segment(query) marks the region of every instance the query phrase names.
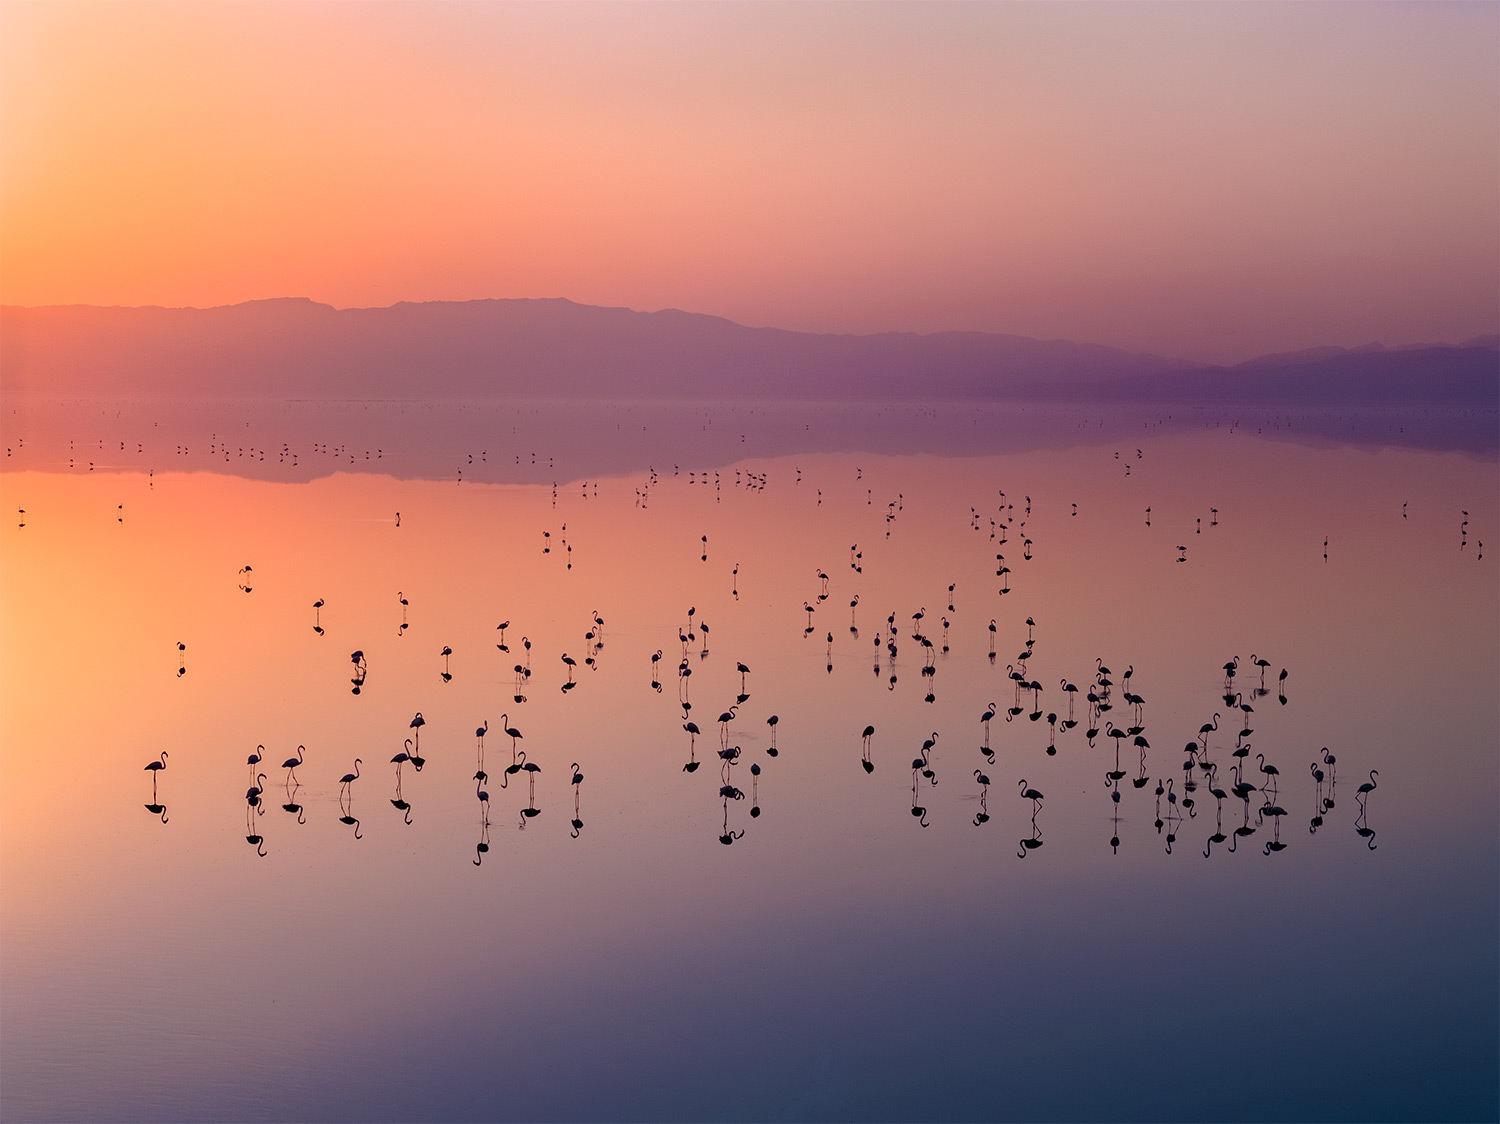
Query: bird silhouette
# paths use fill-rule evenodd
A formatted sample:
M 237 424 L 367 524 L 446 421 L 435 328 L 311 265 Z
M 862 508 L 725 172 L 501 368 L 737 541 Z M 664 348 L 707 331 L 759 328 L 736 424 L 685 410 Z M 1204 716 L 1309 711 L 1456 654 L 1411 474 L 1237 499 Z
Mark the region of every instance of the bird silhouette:
M 168 751 L 162 751 L 159 758 L 146 764 L 142 769 L 151 773 L 153 788 L 153 796 L 152 801 L 153 805 L 157 803 L 157 778 L 161 770 L 165 768 L 167 763 Z

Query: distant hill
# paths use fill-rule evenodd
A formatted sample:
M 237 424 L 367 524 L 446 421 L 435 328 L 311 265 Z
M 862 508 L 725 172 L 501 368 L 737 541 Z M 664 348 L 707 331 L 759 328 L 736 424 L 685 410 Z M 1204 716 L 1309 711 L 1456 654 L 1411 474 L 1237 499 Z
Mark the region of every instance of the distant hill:
M 1110 400 L 1137 402 L 1191 402 L 1203 404 L 1386 405 L 1500 407 L 1500 350 L 1488 340 L 1456 346 L 1379 349 L 1379 345 L 1356 349 L 1321 348 L 1295 354 L 1263 357 L 1230 367 L 1209 367 L 1119 380 L 1107 388 L 1094 388 L 1095 393 Z
M 96 306 L 0 307 L 0 389 L 12 394 L 369 399 L 465 398 L 991 400 L 1348 403 L 1495 405 L 1500 399 L 1500 363 L 1493 336 L 1455 347 L 1316 349 L 1264 357 L 1231 367 L 1208 367 L 1096 345 L 974 332 L 831 335 L 746 327 L 717 317 L 671 310 L 651 313 L 578 304 L 564 299 L 402 303 L 386 308 L 340 309 L 291 297 L 205 309 Z
M 341 310 L 305 299 L 279 299 L 206 309 L 69 306 L 0 308 L 0 379 L 10 392 L 360 398 L 454 398 L 541 397 L 705 399 L 740 398 L 993 398 L 1020 384 L 1079 379 L 1092 382 L 1182 368 L 1184 363 L 1105 347 L 982 333 L 826 335 L 747 327 L 720 318 L 671 310 L 651 313 L 576 304 L 565 299 L 403 303 L 386 308 Z

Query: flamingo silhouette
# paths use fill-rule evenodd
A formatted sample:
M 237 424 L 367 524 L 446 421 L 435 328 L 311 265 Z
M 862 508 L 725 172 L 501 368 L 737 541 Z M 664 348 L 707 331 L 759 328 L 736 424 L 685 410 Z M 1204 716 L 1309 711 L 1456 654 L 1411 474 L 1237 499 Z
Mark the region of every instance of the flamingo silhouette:
M 157 803 L 157 794 L 156 779 L 160 771 L 165 769 L 168 755 L 167 751 L 162 751 L 159 760 L 154 760 L 146 764 L 142 769 L 151 773 L 153 786 L 153 804 Z
M 303 763 L 303 756 L 305 752 L 305 747 L 299 743 L 296 757 L 287 759 L 283 762 L 283 766 L 287 771 L 287 779 L 288 783 L 295 779 L 294 774 L 294 770 Z

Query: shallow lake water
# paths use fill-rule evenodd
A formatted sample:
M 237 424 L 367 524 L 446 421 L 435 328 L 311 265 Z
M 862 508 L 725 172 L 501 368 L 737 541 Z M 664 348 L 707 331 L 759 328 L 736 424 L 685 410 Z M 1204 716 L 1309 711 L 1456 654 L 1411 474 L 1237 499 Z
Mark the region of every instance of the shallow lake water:
M 1399 419 L 1354 417 L 1368 441 L 1334 441 L 1344 419 L 972 408 L 598 407 L 575 413 L 385 407 L 377 424 L 356 412 L 137 405 L 82 417 L 6 410 L 0 637 L 4 788 L 0 790 L 0 1108 L 12 1119 L 1145 1119 L 1494 1119 L 1500 1082 L 1499 599 L 1494 549 L 1500 486 L 1493 452 L 1399 438 Z

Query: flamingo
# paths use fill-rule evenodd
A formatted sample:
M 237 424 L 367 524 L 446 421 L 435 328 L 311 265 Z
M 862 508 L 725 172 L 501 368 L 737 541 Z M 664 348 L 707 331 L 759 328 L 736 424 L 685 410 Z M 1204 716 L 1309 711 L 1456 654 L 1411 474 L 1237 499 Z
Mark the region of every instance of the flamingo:
M 520 751 L 518 755 L 518 760 L 504 770 L 502 776 L 501 788 L 507 788 L 509 777 L 518 773 L 526 766 L 526 755 L 525 751 Z
M 1044 798 L 1043 794 L 1033 788 L 1028 787 L 1024 778 L 1018 782 L 1018 787 L 1021 788 L 1021 798 L 1031 800 L 1034 805 L 1034 817 L 1041 804 L 1040 803 Z
M 1261 772 L 1268 777 L 1272 777 L 1279 776 L 1279 770 L 1273 765 L 1265 765 L 1264 754 L 1258 753 L 1256 755 Z
M 721 725 L 721 736 L 723 743 L 727 745 L 728 729 L 729 723 L 734 719 L 738 704 L 734 704 L 725 712 L 721 713 L 718 720 Z
M 513 760 L 515 759 L 516 749 L 516 741 L 522 739 L 523 736 L 519 730 L 508 725 L 508 712 L 504 712 L 501 717 L 500 724 L 507 736 L 512 739 L 513 747 Z
M 295 768 L 303 764 L 303 756 L 305 752 L 305 747 L 299 744 L 297 748 L 297 756 L 294 758 L 289 758 L 283 762 L 283 768 L 287 769 L 287 779 L 289 783 L 292 779 Z
M 342 776 L 339 783 L 347 790 L 352 783 L 359 778 L 359 767 L 362 759 L 356 758 L 354 771 L 351 773 L 347 773 Z
M 1336 756 L 1331 754 L 1326 746 L 1321 749 L 1323 763 L 1328 767 L 1328 772 L 1331 779 L 1336 777 Z

